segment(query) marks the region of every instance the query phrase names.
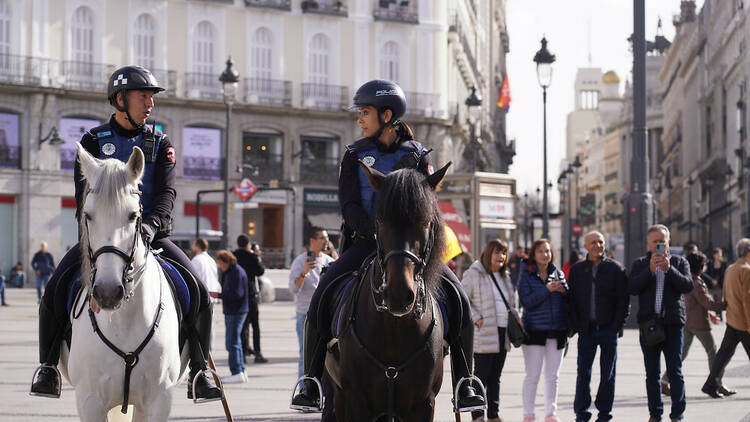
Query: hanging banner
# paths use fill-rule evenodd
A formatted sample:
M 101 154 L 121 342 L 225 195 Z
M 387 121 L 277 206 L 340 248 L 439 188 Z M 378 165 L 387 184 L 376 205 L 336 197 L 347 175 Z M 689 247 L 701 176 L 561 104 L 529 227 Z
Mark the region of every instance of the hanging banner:
M 59 132 L 60 136 L 65 142 L 60 145 L 60 168 L 64 171 L 73 171 L 77 152 L 76 145 L 81 139 L 83 135 L 90 129 L 98 126 L 101 124 L 99 120 L 78 118 L 61 118 L 59 124 Z
M 0 113 L 0 168 L 9 168 L 16 169 L 20 168 L 20 154 L 19 131 L 19 114 Z
M 182 135 L 183 165 L 183 174 L 184 178 L 221 180 L 221 143 L 222 131 L 218 129 L 193 127 L 184 127 Z

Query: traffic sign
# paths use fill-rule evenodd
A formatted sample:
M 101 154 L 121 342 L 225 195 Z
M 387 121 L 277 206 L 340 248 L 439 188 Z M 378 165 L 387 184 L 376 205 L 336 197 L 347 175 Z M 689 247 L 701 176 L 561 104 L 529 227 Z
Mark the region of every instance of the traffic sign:
M 244 177 L 241 182 L 233 188 L 233 192 L 237 195 L 243 200 L 246 200 L 253 196 L 258 190 L 257 186 L 252 183 L 250 179 Z
M 571 232 L 575 235 L 581 235 L 583 231 L 583 227 L 579 224 L 573 224 L 571 228 Z

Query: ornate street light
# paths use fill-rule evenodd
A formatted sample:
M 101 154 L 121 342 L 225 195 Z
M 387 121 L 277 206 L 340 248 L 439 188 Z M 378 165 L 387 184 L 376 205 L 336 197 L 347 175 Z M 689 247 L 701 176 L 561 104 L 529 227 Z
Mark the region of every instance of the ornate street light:
M 541 41 L 541 49 L 536 52 L 533 60 L 537 66 L 537 75 L 539 84 L 543 90 L 543 182 L 544 184 L 547 180 L 547 146 L 546 113 L 546 91 L 551 82 L 552 76 L 552 65 L 555 61 L 555 56 L 548 51 L 547 46 L 547 41 L 544 36 Z M 549 221 L 548 198 L 547 189 L 544 189 L 543 198 L 543 228 L 542 237 L 549 238 Z
M 238 89 L 239 77 L 239 73 L 233 69 L 233 62 L 230 56 L 226 62 L 226 68 L 219 78 L 219 80 L 222 84 L 222 90 L 224 102 L 226 106 L 226 124 L 222 155 L 223 159 L 223 210 L 222 233 L 222 248 L 227 249 L 229 245 L 228 230 L 228 203 L 229 181 L 229 140 L 230 124 L 231 108 L 236 99 L 236 94 Z
M 480 128 L 481 119 L 480 119 L 482 99 L 476 95 L 476 87 L 472 85 L 470 96 L 464 101 L 467 107 L 471 132 L 470 136 L 473 149 L 472 160 L 472 173 L 476 173 L 477 164 L 478 146 L 477 133 Z

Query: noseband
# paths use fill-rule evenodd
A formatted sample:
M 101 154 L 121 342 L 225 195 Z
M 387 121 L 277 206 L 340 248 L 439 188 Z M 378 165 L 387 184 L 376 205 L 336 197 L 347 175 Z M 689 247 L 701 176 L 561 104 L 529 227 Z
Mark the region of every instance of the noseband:
M 412 310 L 415 315 L 416 319 L 420 319 L 425 310 L 426 302 L 426 294 L 425 287 L 424 272 L 431 254 L 434 242 L 434 236 L 433 224 L 430 222 L 428 239 L 421 253 L 421 257 L 409 250 L 405 249 L 393 249 L 384 255 L 383 251 L 379 242 L 378 234 L 378 223 L 376 219 L 375 226 L 376 256 L 375 259 L 382 274 L 380 286 L 376 285 L 374 275 L 371 270 L 370 279 L 370 286 L 375 307 L 378 312 L 391 312 L 388 306 L 385 302 L 385 294 L 387 287 L 386 266 L 389 259 L 395 256 L 402 256 L 407 258 L 413 262 L 415 266 L 414 280 L 417 287 L 417 291 L 415 301 L 415 305 Z M 380 302 L 376 297 L 380 295 Z

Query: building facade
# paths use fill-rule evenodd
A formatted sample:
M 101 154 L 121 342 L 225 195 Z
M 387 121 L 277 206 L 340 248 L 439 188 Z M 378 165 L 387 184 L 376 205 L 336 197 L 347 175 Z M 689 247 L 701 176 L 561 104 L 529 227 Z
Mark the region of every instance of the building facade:
M 505 22 L 505 1 L 449 0 L 419 1 L 333 0 L 0 0 L 0 222 L 6 235 L 0 238 L 0 267 L 7 269 L 18 259 L 26 264 L 43 239 L 58 259 L 68 246 L 77 243 L 72 175 L 76 142 L 86 130 L 108 120 L 112 112 L 105 97 L 107 77 L 119 66 L 136 63 L 151 69 L 166 91 L 155 97 L 154 124 L 169 135 L 176 148 L 178 178 L 173 239 L 190 242 L 197 230 L 215 240 L 222 216 L 221 194 L 209 193 L 197 198 L 199 191 L 222 190 L 222 139 L 228 135 L 228 162 L 231 187 L 246 176 L 262 189 L 246 203 L 232 195 L 229 211 L 229 239 L 245 232 L 265 249 L 268 262 L 283 266 L 303 247 L 305 227 L 318 224 L 336 235 L 341 222 L 337 194 L 338 163 L 346 145 L 361 137 L 354 112 L 346 110 L 357 87 L 371 78 L 396 80 L 405 90 L 409 106 L 404 120 L 414 129 L 416 137 L 433 150 L 435 165 L 453 160 L 453 171 L 466 171 L 476 152 L 480 170 L 506 172 L 513 155 L 513 144 L 505 138 L 505 117 L 492 100 L 483 102 L 479 124 L 482 143 L 471 143 L 464 102 L 473 85 L 484 99 L 492 99 L 499 92 L 505 72 L 508 38 Z M 229 125 L 219 77 L 230 55 L 241 78 Z M 47 140 L 53 127 L 65 142 L 57 146 Z

